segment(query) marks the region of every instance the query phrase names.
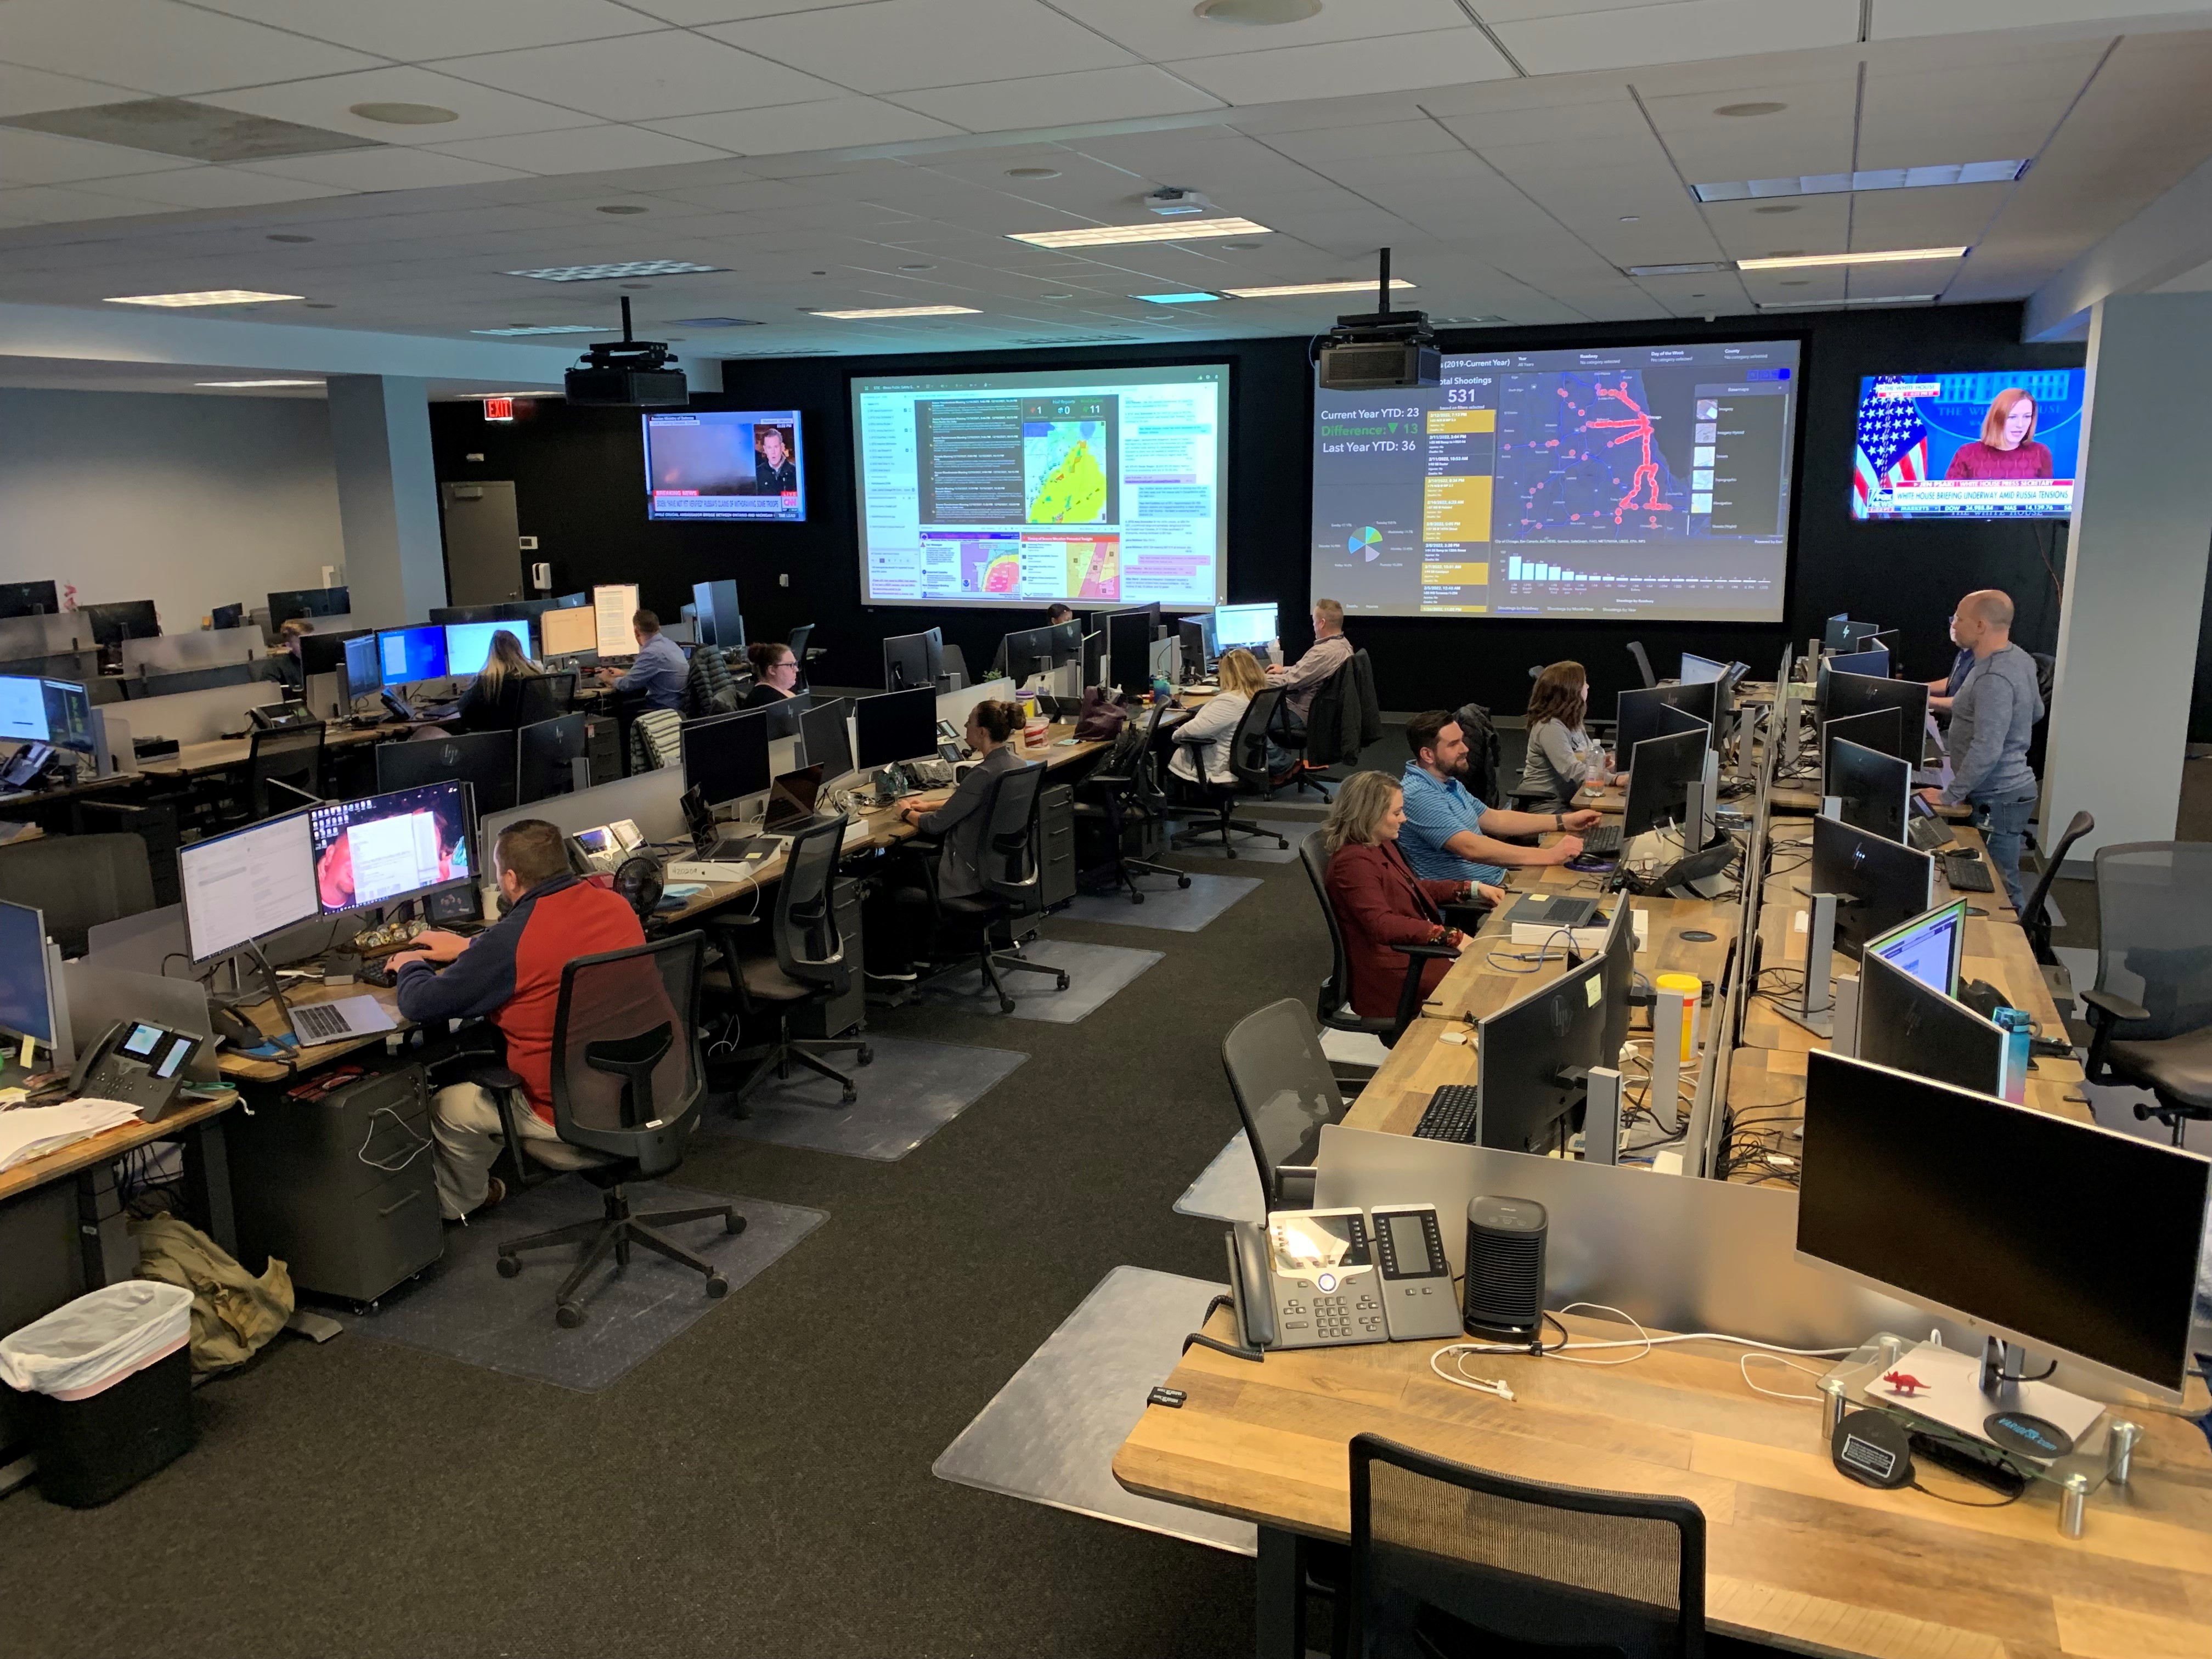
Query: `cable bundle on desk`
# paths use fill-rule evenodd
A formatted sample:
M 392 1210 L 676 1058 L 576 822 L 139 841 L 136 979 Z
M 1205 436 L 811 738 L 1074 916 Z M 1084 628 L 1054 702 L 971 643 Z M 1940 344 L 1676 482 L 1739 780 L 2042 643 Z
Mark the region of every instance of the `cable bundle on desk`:
M 1735 1345 L 1754 1352 L 1738 1362 L 1742 1371 L 1744 1361 L 1759 1355 L 1838 1358 L 1853 1353 L 1853 1348 L 1799 1349 L 1727 1334 L 1707 1332 L 1651 1335 L 1634 1317 L 1617 1308 L 1578 1300 L 1542 1315 L 1543 1320 L 1560 1331 L 1561 1340 L 1546 1346 L 1540 1340 L 1524 1345 L 1447 1343 L 1431 1354 L 1431 1370 L 1438 1378 L 1456 1386 L 1510 1400 L 1515 1397 L 1504 1383 L 1465 1376 L 1464 1363 L 1468 1357 L 1518 1355 L 1588 1365 L 1616 1366 L 1636 1363 L 1660 1346 L 1693 1341 L 1713 1341 Z M 1615 1315 L 1638 1332 L 1636 1339 L 1573 1340 L 1560 1316 L 1578 1308 Z M 1568 1350 L 1613 1350 L 1626 1348 L 1638 1350 L 1622 1358 L 1601 1359 L 1579 1357 Z M 1820 1404 L 1822 1396 L 1806 1395 L 1778 1395 L 1752 1382 L 1746 1370 L 1743 1379 L 1755 1392 Z M 1454 1363 L 1449 1370 L 1443 1363 L 1449 1356 Z

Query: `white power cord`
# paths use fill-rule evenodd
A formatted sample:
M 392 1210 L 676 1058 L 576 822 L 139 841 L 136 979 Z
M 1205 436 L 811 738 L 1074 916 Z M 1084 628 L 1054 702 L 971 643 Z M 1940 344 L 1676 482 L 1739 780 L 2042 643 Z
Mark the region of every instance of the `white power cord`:
M 1746 1383 L 1755 1391 L 1773 1397 L 1820 1402 L 1820 1396 L 1778 1393 L 1752 1382 L 1747 1368 L 1748 1360 L 1759 1357 L 1788 1365 L 1783 1356 L 1809 1358 L 1841 1358 L 1856 1351 L 1850 1348 L 1799 1349 L 1722 1333 L 1686 1333 L 1652 1337 L 1635 1318 L 1619 1308 L 1578 1301 L 1546 1316 L 1558 1323 L 1564 1314 L 1581 1308 L 1613 1314 L 1638 1331 L 1636 1340 L 1565 1341 L 1553 1347 L 1534 1350 L 1537 1357 L 1588 1365 L 1613 1366 L 1632 1364 L 1647 1356 L 1655 1347 L 1692 1341 L 1714 1341 L 1733 1344 L 1754 1351 L 1740 1357 L 1739 1368 Z M 1516 1398 L 1505 1383 L 1468 1376 L 1464 1373 L 1464 1359 L 1474 1355 L 1529 1355 L 1533 1351 L 1528 1346 L 1459 1343 L 1444 1345 L 1431 1355 L 1431 1371 L 1443 1381 L 1508 1400 Z M 1620 1358 L 1580 1358 L 1565 1350 L 1605 1350 L 1633 1348 L 1637 1351 Z M 1455 1360 L 1449 1370 L 1440 1363 L 1449 1355 Z M 1808 1375 L 1820 1375 L 1802 1366 L 1790 1366 Z

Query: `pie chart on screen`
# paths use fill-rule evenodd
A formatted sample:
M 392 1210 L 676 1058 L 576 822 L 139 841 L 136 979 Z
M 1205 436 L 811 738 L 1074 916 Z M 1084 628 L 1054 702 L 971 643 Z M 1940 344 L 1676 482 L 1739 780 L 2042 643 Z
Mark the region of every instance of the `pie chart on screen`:
M 1380 556 L 1382 538 L 1379 530 L 1370 525 L 1354 532 L 1347 538 L 1347 551 L 1362 557 L 1370 562 Z

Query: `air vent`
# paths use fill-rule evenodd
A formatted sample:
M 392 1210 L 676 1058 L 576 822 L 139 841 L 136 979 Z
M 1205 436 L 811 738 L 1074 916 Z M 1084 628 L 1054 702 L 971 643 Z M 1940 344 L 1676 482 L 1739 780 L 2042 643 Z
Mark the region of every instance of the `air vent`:
M 0 125 L 102 143 L 125 148 L 213 163 L 245 162 L 385 146 L 376 140 L 176 99 L 153 99 L 27 114 L 0 119 Z
M 756 326 L 763 325 L 756 320 L 732 317 L 696 317 L 697 318 L 672 319 L 669 326 L 679 326 L 700 329 L 716 329 Z

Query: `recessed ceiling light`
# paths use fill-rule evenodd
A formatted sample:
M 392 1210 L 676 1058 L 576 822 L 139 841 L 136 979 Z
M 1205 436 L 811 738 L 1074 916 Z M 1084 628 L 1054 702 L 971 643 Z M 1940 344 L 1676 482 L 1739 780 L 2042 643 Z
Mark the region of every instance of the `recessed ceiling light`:
M 1068 301 L 1077 297 L 1072 293 L 1055 292 L 1042 294 L 1037 296 L 1041 301 Z
M 303 244 L 311 243 L 316 240 L 310 236 L 291 234 L 270 234 L 264 239 L 272 242 L 289 244 Z
M 1291 23 L 1310 18 L 1322 10 L 1322 0 L 1200 0 L 1194 9 L 1195 15 L 1206 21 L 1249 26 L 1269 26 Z
M 1211 292 L 1194 291 L 1135 295 L 1130 297 L 1158 305 L 1178 305 L 1216 301 L 1223 296 Z
M 1729 268 L 1725 262 L 1699 262 L 1638 265 L 1626 268 L 1626 274 L 1633 277 L 1646 277 L 1685 275 L 1710 274 L 1725 270 Z
M 1900 305 L 1934 304 L 1937 299 L 1934 294 L 1923 294 L 1834 300 L 1796 300 L 1786 301 L 1759 301 L 1757 308 L 1762 312 Z
M 237 389 L 250 388 L 322 386 L 325 382 L 319 379 L 264 379 L 194 383 L 196 386 L 216 388 Z
M 337 308 L 336 302 L 304 302 L 303 308 L 316 309 L 330 309 Z
M 251 304 L 300 300 L 302 296 L 249 290 L 228 289 L 133 296 L 110 296 L 106 302 L 167 307 L 181 307 Z
M 502 337 L 607 332 L 611 331 L 599 325 L 516 325 L 500 327 L 474 329 L 469 331 L 475 334 Z
M 1765 205 L 1756 208 L 1753 210 L 1757 214 L 1765 216 L 1777 216 L 1794 213 L 1799 210 L 1796 204 Z
M 1246 242 L 1228 242 L 1224 244 L 1224 248 L 1229 251 L 1244 252 L 1257 251 L 1267 245 L 1261 243 L 1244 241 Z
M 829 273 L 824 270 L 811 270 L 809 274 L 815 276 L 826 276 Z
M 1344 293 L 1363 293 L 1374 291 L 1377 285 L 1374 280 L 1358 279 L 1325 283 L 1227 289 L 1222 291 L 1229 296 L 1242 299 L 1258 299 Z M 1411 289 L 1417 285 L 1405 279 L 1393 277 L 1390 286 L 1393 290 Z
M 1626 224 L 1637 223 L 1640 222 L 1640 216 L 1634 215 L 1620 216 L 1620 222 Z
M 1788 106 L 1786 103 L 1777 101 L 1753 101 L 1726 105 L 1715 108 L 1714 114 L 1724 117 L 1739 118 L 1762 116 L 1784 112 Z
M 1176 221 L 1140 225 L 1103 226 L 1046 232 L 1011 234 L 1009 239 L 1046 248 L 1092 246 L 1137 243 L 1161 243 L 1258 234 L 1272 234 L 1270 228 L 1245 219 L 1234 217 L 1206 220 Z
M 635 216 L 647 213 L 649 210 L 642 205 L 625 204 L 598 205 L 594 210 L 605 215 L 617 216 Z
M 815 310 L 809 314 L 823 318 L 845 319 L 891 319 L 968 314 L 982 314 L 975 308 L 959 306 L 927 306 L 921 307 Z
M 933 264 L 926 263 L 909 263 L 901 264 L 900 269 L 908 270 L 925 270 L 935 268 Z
M 1706 202 L 1938 187 L 1961 184 L 2009 182 L 2022 175 L 2030 163 L 2023 158 L 1988 161 L 1785 177 L 1693 185 L 1691 191 L 1698 200 Z
M 1969 250 L 1964 246 L 1955 246 L 1819 255 L 1793 254 L 1738 260 L 1737 269 L 1749 270 L 1955 259 L 1964 258 Z
M 1042 179 L 1060 177 L 1060 169 L 1043 167 L 1024 167 L 1007 170 L 1006 177 L 1026 179 Z
M 514 270 L 502 273 L 514 276 L 562 283 L 717 272 L 723 268 L 678 260 L 643 260 Z
M 440 106 L 407 102 L 365 102 L 349 106 L 349 112 L 361 118 L 380 124 L 399 125 L 426 125 L 448 123 L 459 119 L 457 112 Z

